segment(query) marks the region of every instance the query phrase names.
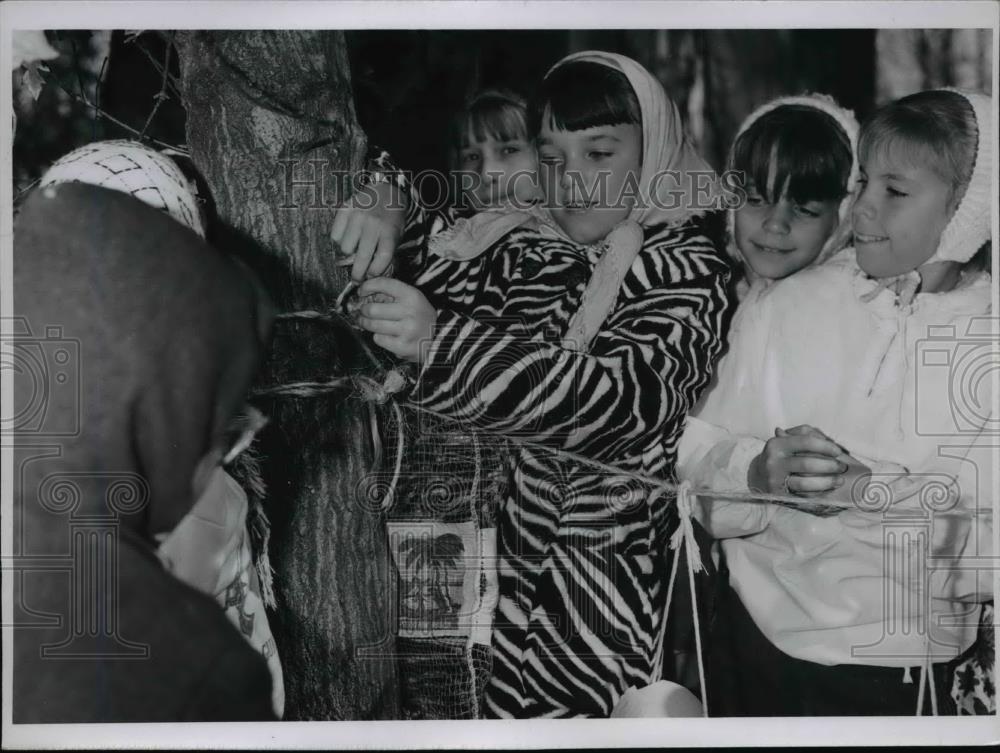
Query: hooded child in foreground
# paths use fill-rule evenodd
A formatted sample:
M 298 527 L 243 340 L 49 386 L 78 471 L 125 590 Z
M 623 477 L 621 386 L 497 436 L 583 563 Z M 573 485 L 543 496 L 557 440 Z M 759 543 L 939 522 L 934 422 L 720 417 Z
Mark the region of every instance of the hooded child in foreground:
M 146 181 L 136 189 L 153 194 L 153 200 L 94 185 L 48 181 L 24 203 L 14 231 L 14 310 L 35 337 L 56 333 L 73 347 L 54 363 L 77 371 L 68 389 L 50 389 L 44 420 L 78 429 L 42 446 L 23 449 L 15 484 L 15 518 L 22 555 L 66 559 L 69 572 L 29 572 L 15 585 L 15 601 L 32 613 L 59 616 L 54 622 L 21 613 L 14 622 L 14 722 L 129 722 L 273 719 L 270 676 L 265 661 L 239 634 L 214 600 L 171 576 L 157 554 L 158 541 L 176 528 L 211 482 L 223 454 L 227 425 L 240 408 L 267 338 L 270 308 L 248 272 L 202 241 L 197 212 L 185 211 L 181 220 L 160 191 Z M 15 398 L 22 403 L 39 387 L 27 371 L 15 375 Z M 137 169 L 122 155 L 107 174 Z

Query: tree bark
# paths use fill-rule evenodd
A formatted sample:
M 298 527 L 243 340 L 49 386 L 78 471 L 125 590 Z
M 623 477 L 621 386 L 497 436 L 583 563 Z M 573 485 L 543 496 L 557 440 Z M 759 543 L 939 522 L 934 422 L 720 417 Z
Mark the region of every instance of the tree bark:
M 310 31 L 180 32 L 177 39 L 190 152 L 208 185 L 221 228 L 209 239 L 239 254 L 257 271 L 281 311 L 330 310 L 347 280 L 347 272 L 335 265 L 329 234 L 336 204 L 348 193 L 335 171 L 356 172 L 364 163 L 366 139 L 356 120 L 343 33 Z M 379 719 L 399 716 L 391 609 L 395 588 L 382 517 L 361 495 L 372 459 L 365 404 L 341 392 L 320 397 L 267 399 L 259 403 L 272 422 L 259 439 L 272 529 L 270 550 L 278 608 L 271 618 L 285 675 L 287 719 Z M 258 382 L 263 387 L 375 371 L 353 332 L 344 325 L 294 320 L 277 322 L 270 354 Z

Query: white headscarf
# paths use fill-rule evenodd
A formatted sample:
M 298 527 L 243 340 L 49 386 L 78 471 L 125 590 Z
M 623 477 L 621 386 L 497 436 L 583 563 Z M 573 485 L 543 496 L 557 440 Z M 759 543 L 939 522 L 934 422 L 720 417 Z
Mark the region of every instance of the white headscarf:
M 780 97 L 757 108 L 743 122 L 734 138 L 733 147 L 741 136 L 764 115 L 782 106 L 798 106 L 812 108 L 821 112 L 832 118 L 843 131 L 851 151 L 851 166 L 847 184 L 847 191 L 838 208 L 838 226 L 827 240 L 811 266 L 821 264 L 848 245 L 851 237 L 852 229 L 851 210 L 856 199 L 860 169 L 858 154 L 859 124 L 852 111 L 842 107 L 828 94 L 809 93 L 804 95 Z M 734 227 L 736 209 L 729 209 L 727 218 L 728 248 L 731 257 L 742 261 L 742 255 L 735 244 Z M 730 152 L 727 166 L 731 168 L 734 155 L 734 147 Z
M 54 163 L 41 178 L 39 187 L 44 188 L 53 184 L 78 182 L 97 186 L 129 194 L 151 206 L 165 212 L 203 238 L 205 234 L 198 208 L 195 188 L 171 158 L 139 142 L 128 140 L 108 140 L 91 143 L 66 154 Z
M 640 194 L 646 205 L 634 207 L 628 219 L 642 226 L 676 223 L 703 213 L 711 207 L 704 206 L 706 197 L 701 197 L 701 206 L 693 180 L 685 179 L 688 175 L 700 173 L 705 175 L 712 192 L 706 198 L 715 199 L 716 174 L 705 160 L 697 153 L 684 132 L 680 113 L 657 79 L 639 63 L 622 55 L 600 51 L 585 51 L 568 55 L 551 68 L 546 77 L 565 64 L 583 62 L 600 64 L 624 74 L 635 93 L 640 108 L 643 143 L 642 163 L 639 182 Z M 654 178 L 669 171 L 678 172 L 683 176 L 679 186 L 675 181 L 659 179 L 655 185 L 655 195 L 651 195 Z
M 978 144 L 972 176 L 959 205 L 942 234 L 937 250 L 928 262 L 946 261 L 967 262 L 991 237 L 991 183 L 994 149 L 992 119 L 994 112 L 991 96 L 978 92 L 949 88 L 944 90 L 959 94 L 966 99 L 974 111 L 978 133 Z

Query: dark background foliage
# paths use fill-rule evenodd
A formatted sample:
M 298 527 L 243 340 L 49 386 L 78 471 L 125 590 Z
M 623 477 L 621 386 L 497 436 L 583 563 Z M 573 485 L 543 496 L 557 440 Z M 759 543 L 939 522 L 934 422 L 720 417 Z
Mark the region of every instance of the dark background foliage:
M 564 30 L 354 31 L 347 35 L 358 116 L 371 141 L 388 149 L 402 167 L 415 171 L 446 168 L 447 120 L 473 92 L 485 87 L 507 87 L 527 95 L 552 64 L 569 52 L 594 48 L 623 53 L 639 60 L 658 76 L 681 110 L 692 138 L 712 165 L 720 167 L 738 124 L 752 108 L 773 96 L 811 91 L 828 92 L 863 119 L 881 101 L 929 86 L 957 84 L 990 90 L 990 31 L 973 30 Z M 23 87 L 15 87 L 14 193 L 25 188 L 58 156 L 93 139 L 142 136 L 169 144 L 183 144 L 185 115 L 178 93 L 163 79 L 163 65 L 176 74 L 177 54 L 167 54 L 170 32 L 134 32 L 48 31 L 49 41 L 62 55 L 49 63 L 45 86 L 36 102 Z M 85 100 L 129 128 L 100 115 Z

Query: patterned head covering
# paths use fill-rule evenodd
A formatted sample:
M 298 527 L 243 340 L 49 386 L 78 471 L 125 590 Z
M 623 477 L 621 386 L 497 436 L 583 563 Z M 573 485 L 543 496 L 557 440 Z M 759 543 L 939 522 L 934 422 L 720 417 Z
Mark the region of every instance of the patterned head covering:
M 857 196 L 857 189 L 860 172 L 858 156 L 859 124 L 852 111 L 842 107 L 830 96 L 825 94 L 811 93 L 798 96 L 779 97 L 757 108 L 742 123 L 733 142 L 727 165 L 732 168 L 736 141 L 763 116 L 783 106 L 797 106 L 815 109 L 830 117 L 842 130 L 850 148 L 851 166 L 847 184 L 848 189 L 838 208 L 838 226 L 824 244 L 812 266 L 821 264 L 848 245 L 851 237 L 852 229 L 851 209 Z M 742 256 L 735 244 L 734 237 L 735 209 L 730 209 L 727 216 L 728 250 L 733 259 L 742 260 Z
M 127 140 L 110 140 L 91 143 L 67 154 L 55 162 L 43 176 L 39 184 L 40 188 L 63 183 L 84 183 L 126 193 L 153 207 L 162 211 L 204 238 L 205 232 L 199 212 L 195 188 L 171 158 L 139 142 Z
M 17 297 L 14 310 L 35 333 L 55 327 L 79 349 L 74 388 L 50 391 L 45 414 L 59 426 L 76 424 L 77 432 L 60 440 L 60 453 L 37 464 L 19 480 L 29 497 L 50 474 L 86 472 L 96 475 L 80 495 L 80 513 L 95 514 L 106 508 L 115 474 L 141 478 L 148 494 L 145 506 L 138 492 L 134 504 L 122 512 L 121 524 L 152 544 L 155 535 L 172 530 L 194 504 L 192 481 L 196 467 L 210 451 L 218 451 L 229 422 L 241 405 L 267 339 L 272 307 L 247 270 L 163 213 L 122 192 L 75 182 L 33 192 L 20 211 L 14 230 L 14 290 L 35 292 Z M 34 529 L 65 537 L 66 517 L 56 517 Z M 32 395 L 32 373 L 15 376 L 15 394 Z M 35 512 L 44 517 L 45 511 L 35 504 Z
M 965 98 L 974 111 L 978 132 L 977 152 L 971 178 L 960 203 L 942 234 L 937 250 L 929 261 L 954 261 L 963 263 L 969 261 L 991 237 L 991 183 L 994 149 L 992 119 L 994 110 L 991 96 L 982 93 L 950 88 L 945 90 L 958 94 Z

